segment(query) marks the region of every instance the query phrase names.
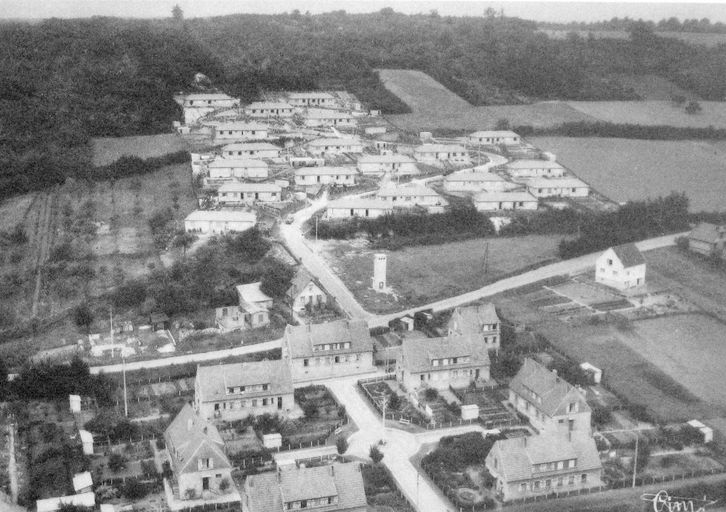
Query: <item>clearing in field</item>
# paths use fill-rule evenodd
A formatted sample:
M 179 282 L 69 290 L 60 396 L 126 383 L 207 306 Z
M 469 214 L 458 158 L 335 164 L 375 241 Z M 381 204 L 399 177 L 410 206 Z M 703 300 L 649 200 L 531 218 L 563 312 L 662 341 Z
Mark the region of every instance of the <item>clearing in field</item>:
M 619 74 L 614 77 L 626 88 L 632 88 L 639 97 L 644 100 L 671 101 L 674 96 L 683 96 L 687 101 L 694 100 L 701 101 L 700 97 L 691 92 L 684 90 L 672 82 L 660 76 L 651 74 L 643 75 L 633 75 Z
M 174 134 L 158 134 L 160 135 L 92 138 L 93 155 L 92 160 L 93 165 L 100 166 L 111 164 L 122 156 L 134 156 L 145 159 L 152 157 L 157 157 L 187 149 L 187 145 L 182 137 Z
M 726 128 L 726 105 L 722 102 L 705 101 L 701 102 L 702 111 L 696 114 L 689 114 L 685 112 L 684 106 L 678 106 L 669 101 L 568 101 L 567 105 L 586 115 L 601 121 L 620 124 L 634 124 L 648 126 L 668 126 L 690 128 L 707 128 L 711 126 L 717 128 Z
M 594 188 L 614 201 L 642 200 L 649 197 L 664 196 L 673 191 L 686 193 L 690 201 L 690 210 L 695 211 L 726 211 L 726 181 L 724 177 L 724 162 L 726 158 L 726 144 L 719 142 L 697 141 L 653 141 L 626 139 L 604 138 L 532 137 L 528 140 L 537 146 L 555 153 L 559 161 Z
M 456 112 L 472 107 L 469 103 L 454 93 L 425 73 L 416 70 L 400 69 L 382 69 L 378 71 L 380 79 L 386 88 L 397 96 L 415 112 Z
M 525 236 L 523 237 L 477 239 L 432 246 L 419 246 L 388 252 L 388 285 L 393 288 L 395 295 L 377 293 L 370 288 L 373 266 L 373 255 L 376 251 L 368 248 L 366 242 L 320 242 L 322 253 L 331 267 L 367 310 L 378 312 L 391 312 L 461 294 L 481 287 L 510 275 L 557 259 L 557 249 L 561 236 Z M 488 245 L 488 256 L 485 264 Z

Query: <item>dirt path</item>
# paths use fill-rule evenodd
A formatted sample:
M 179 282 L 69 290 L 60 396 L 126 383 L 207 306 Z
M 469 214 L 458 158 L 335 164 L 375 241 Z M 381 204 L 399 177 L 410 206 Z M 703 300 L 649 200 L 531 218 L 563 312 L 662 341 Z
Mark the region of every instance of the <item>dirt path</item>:
M 7 426 L 8 436 L 8 448 L 9 454 L 8 469 L 10 492 L 11 498 L 13 503 L 17 503 L 18 495 L 18 487 L 17 468 L 15 456 L 15 430 L 14 425 L 11 421 Z

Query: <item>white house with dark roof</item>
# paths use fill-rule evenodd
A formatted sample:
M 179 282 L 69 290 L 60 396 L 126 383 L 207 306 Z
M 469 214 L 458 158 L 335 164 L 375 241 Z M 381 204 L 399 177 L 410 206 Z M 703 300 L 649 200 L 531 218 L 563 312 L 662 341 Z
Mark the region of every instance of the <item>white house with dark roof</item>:
M 290 105 L 297 107 L 332 107 L 337 106 L 337 102 L 334 96 L 327 92 L 317 91 L 308 91 L 304 92 L 291 92 L 287 94 L 287 99 Z
M 215 125 L 213 135 L 215 143 L 226 143 L 232 141 L 267 139 L 269 133 L 269 127 L 264 124 L 253 122 L 230 122 Z
M 228 109 L 238 106 L 240 102 L 239 99 L 231 97 L 223 93 L 193 93 L 174 97 L 175 101 L 183 107 L 184 121 L 185 125 L 189 125 L 195 123 L 205 116 L 219 109 Z
M 269 168 L 267 163 L 261 160 L 242 158 L 218 158 L 206 164 L 209 174 L 209 178 L 216 179 L 267 179 L 269 174 Z
M 476 194 L 473 199 L 474 205 L 478 211 L 522 210 L 536 210 L 538 207 L 538 199 L 528 192 L 521 190 L 511 190 L 507 191 L 482 191 Z
M 466 306 L 462 306 L 455 308 L 448 323 L 448 329 L 449 335 L 472 336 L 482 344 L 488 350 L 498 350 L 501 342 L 501 322 L 497 314 L 495 307 L 491 302 L 485 304 Z
M 558 162 L 547 160 L 514 160 L 505 164 L 505 171 L 513 178 L 536 177 L 561 177 L 565 175 L 565 170 Z
M 355 462 L 345 464 L 337 463 L 322 466 L 306 467 L 302 465 L 282 465 L 277 470 L 247 476 L 242 493 L 242 512 L 285 512 L 293 510 L 320 510 L 326 512 L 366 512 L 368 507 L 360 464 Z
M 726 226 L 721 226 L 709 223 L 703 222 L 697 225 L 688 235 L 688 246 L 691 251 L 707 256 L 713 256 L 724 257 L 724 247 L 726 247 Z
M 260 118 L 276 117 L 285 118 L 293 117 L 294 107 L 288 103 L 280 102 L 266 102 L 254 102 L 244 107 L 244 112 L 251 117 Z
M 460 335 L 455 333 L 444 337 L 416 339 L 404 338 L 396 365 L 397 380 L 409 391 L 425 388 L 446 389 L 450 387 L 464 388 L 473 383 L 480 383 L 490 380 L 490 361 L 487 348 L 472 335 Z
M 353 138 L 320 138 L 308 142 L 305 146 L 308 151 L 314 155 L 321 155 L 325 154 L 332 155 L 347 153 L 363 153 L 363 144 L 359 139 Z
M 497 174 L 489 172 L 478 172 L 470 170 L 465 170 L 447 175 L 444 179 L 444 190 L 451 192 L 478 192 L 483 190 L 492 191 L 504 191 L 519 186 L 508 181 Z
M 638 287 L 645 284 L 646 263 L 641 253 L 634 244 L 630 243 L 607 249 L 604 253 L 599 256 L 596 261 L 596 273 L 595 271 L 596 282 L 621 290 Z
M 509 403 L 519 412 L 527 417 L 534 428 L 541 432 L 556 433 L 583 433 L 589 436 L 591 432 L 591 410 L 585 399 L 584 392 L 574 387 L 559 376 L 531 358 L 525 358 L 522 367 L 509 384 Z
M 390 182 L 380 188 L 376 195 L 376 197 L 387 202 L 389 205 L 397 207 L 408 207 L 419 206 L 430 209 L 428 211 L 443 211 L 443 206 L 449 204 L 439 193 L 423 184 L 414 182 L 402 184 L 398 184 Z
M 357 126 L 357 121 L 350 113 L 338 110 L 317 108 L 309 108 L 303 113 L 304 119 L 304 126 L 309 127 L 334 126 L 337 127 L 353 127 Z
M 224 451 L 224 443 L 215 426 L 198 415 L 190 404 L 186 404 L 177 415 L 165 431 L 164 436 L 175 481 L 173 487 L 176 491 L 174 498 L 178 500 L 215 498 L 225 493 L 239 502 L 239 495 L 236 490 L 231 475 L 232 467 Z M 220 485 L 225 479 L 229 485 L 226 491 L 220 490 Z
M 293 383 L 289 367 L 281 360 L 264 361 L 198 366 L 195 381 L 195 408 L 202 419 L 220 421 L 232 421 L 267 413 L 285 415 L 294 409 Z
M 222 205 L 227 205 L 250 204 L 256 202 L 274 202 L 282 200 L 282 188 L 278 185 L 274 183 L 268 183 L 262 182 L 258 183 L 252 182 L 246 183 L 232 182 L 222 184 L 217 191 L 217 200 Z
M 354 167 L 334 166 L 319 166 L 315 167 L 302 167 L 295 170 L 295 185 L 302 186 L 334 185 L 341 186 L 354 186 L 356 182 L 357 171 Z
M 491 145 L 515 145 L 521 143 L 521 137 L 513 131 L 505 130 L 490 130 L 486 131 L 479 131 L 471 133 L 467 137 L 467 141 L 472 144 Z
M 355 217 L 372 218 L 376 218 L 388 214 L 393 213 L 393 206 L 388 202 L 380 199 L 364 197 L 362 198 L 351 198 L 353 199 L 344 198 L 333 201 L 327 204 L 325 214 L 325 219 L 342 219 Z
M 589 194 L 589 186 L 583 181 L 573 177 L 547 178 L 537 178 L 521 179 L 520 183 L 526 186 L 527 190 L 534 196 L 539 198 L 554 197 L 587 197 Z
M 416 164 L 416 160 L 410 156 L 396 153 L 390 153 L 381 155 L 363 155 L 358 158 L 357 163 L 357 168 L 362 174 L 380 176 L 386 174 L 401 176 L 416 175 L 421 173 Z
M 291 367 L 294 382 L 373 371 L 373 344 L 366 321 L 342 319 L 320 324 L 310 324 L 295 326 L 287 325 L 283 337 L 282 356 Z
M 184 220 L 184 228 L 186 232 L 205 235 L 214 234 L 220 234 L 232 232 L 242 232 L 256 225 L 257 220 L 256 213 L 251 210 L 196 210 L 189 214 Z
M 494 490 L 499 498 L 505 502 L 513 500 L 586 489 L 597 489 L 603 486 L 602 477 L 602 466 L 594 439 L 587 435 L 571 435 L 559 433 L 549 433 L 532 436 L 518 437 L 496 441 L 485 460 L 485 466 L 495 480 Z
M 463 164 L 471 162 L 467 150 L 463 146 L 455 144 L 423 144 L 414 148 L 414 156 L 418 162 L 433 164 L 445 162 Z
M 291 304 L 293 311 L 300 312 L 304 311 L 308 307 L 317 307 L 327 304 L 327 295 L 318 280 L 311 275 L 304 267 L 300 267 L 291 282 L 291 284 L 286 294 Z
M 224 158 L 252 158 L 256 159 L 263 158 L 279 158 L 281 153 L 281 148 L 268 142 L 257 142 L 255 143 L 236 143 L 225 145 L 222 149 L 222 154 Z

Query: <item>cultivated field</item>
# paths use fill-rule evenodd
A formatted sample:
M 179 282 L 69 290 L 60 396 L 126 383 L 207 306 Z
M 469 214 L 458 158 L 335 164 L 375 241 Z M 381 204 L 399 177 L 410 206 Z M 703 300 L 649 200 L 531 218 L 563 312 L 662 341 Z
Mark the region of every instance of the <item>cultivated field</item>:
M 524 237 L 478 239 L 433 246 L 419 246 L 388 252 L 388 285 L 393 288 L 394 295 L 378 294 L 370 288 L 374 252 L 363 243 L 337 242 L 322 243 L 324 254 L 333 269 L 369 311 L 390 312 L 456 295 L 479 288 L 489 283 L 531 266 L 553 261 L 557 258 L 557 247 L 561 237 L 555 236 L 526 236 Z M 487 274 L 484 273 L 486 247 L 488 243 L 488 257 Z
M 96 166 L 108 165 L 122 156 L 136 156 L 142 158 L 158 157 L 166 154 L 188 149 L 183 137 L 173 134 L 158 134 L 160 135 L 97 138 L 92 139 L 93 156 L 92 163 Z
M 379 70 L 380 77 L 386 87 L 400 98 L 412 108 L 413 114 L 394 115 L 387 118 L 391 123 L 404 130 L 413 131 L 444 129 L 472 131 L 493 128 L 499 119 L 507 119 L 513 125 L 530 125 L 536 127 L 549 127 L 558 125 L 564 122 L 585 121 L 593 121 L 592 117 L 582 113 L 562 102 L 545 102 L 526 105 L 484 106 L 474 107 L 426 74 L 419 71 L 405 70 Z
M 690 201 L 692 211 L 726 211 L 726 181 L 724 177 L 724 162 L 726 158 L 726 145 L 722 142 L 694 141 L 654 141 L 623 139 L 597 138 L 533 137 L 529 140 L 538 147 L 554 152 L 560 162 L 603 194 L 615 201 L 639 200 L 644 198 L 666 195 L 673 191 L 685 192 Z
M 615 123 L 634 124 L 650 126 L 664 125 L 678 127 L 708 128 L 710 126 L 717 128 L 726 128 L 726 103 L 721 102 L 705 101 L 699 102 L 703 110 L 696 114 L 686 114 L 684 106 L 676 106 L 670 101 L 568 101 L 568 105 L 583 114 L 601 121 Z
M 657 36 L 679 39 L 687 43 L 703 45 L 709 47 L 714 47 L 726 43 L 726 34 L 712 33 L 665 32 L 656 32 Z M 569 33 L 575 32 L 582 37 L 589 37 L 590 35 L 597 39 L 603 39 L 607 38 L 616 39 L 630 39 L 630 34 L 626 31 L 605 30 L 599 31 L 594 31 L 582 30 L 578 31 L 560 30 L 541 29 L 540 32 L 546 33 L 550 38 L 557 39 L 565 39 Z
M 696 100 L 700 101 L 700 97 L 691 92 L 682 89 L 675 84 L 664 78 L 657 75 L 629 75 L 619 74 L 614 77 L 627 88 L 632 88 L 641 99 L 648 100 L 671 101 L 674 96 L 680 95 L 689 100 Z

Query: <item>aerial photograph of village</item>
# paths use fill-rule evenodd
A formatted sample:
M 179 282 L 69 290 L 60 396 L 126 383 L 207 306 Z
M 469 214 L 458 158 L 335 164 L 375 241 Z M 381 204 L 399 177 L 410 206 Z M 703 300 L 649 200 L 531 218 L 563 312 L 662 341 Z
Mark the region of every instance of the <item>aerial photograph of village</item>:
M 726 4 L 498 1 L 218 0 L 0 0 L 0 512 L 483 512 L 726 512 Z

